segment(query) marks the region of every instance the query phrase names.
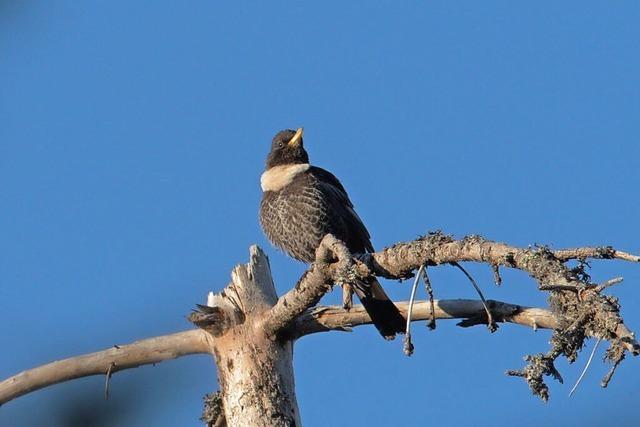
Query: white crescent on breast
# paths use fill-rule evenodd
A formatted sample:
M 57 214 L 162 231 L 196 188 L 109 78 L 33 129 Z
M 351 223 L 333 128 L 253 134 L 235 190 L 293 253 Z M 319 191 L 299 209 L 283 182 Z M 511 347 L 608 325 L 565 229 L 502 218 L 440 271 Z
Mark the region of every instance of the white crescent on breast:
M 295 176 L 306 171 L 310 168 L 310 164 L 306 163 L 305 164 L 283 165 L 270 168 L 261 175 L 261 187 L 263 192 L 270 191 L 278 191 L 291 183 Z

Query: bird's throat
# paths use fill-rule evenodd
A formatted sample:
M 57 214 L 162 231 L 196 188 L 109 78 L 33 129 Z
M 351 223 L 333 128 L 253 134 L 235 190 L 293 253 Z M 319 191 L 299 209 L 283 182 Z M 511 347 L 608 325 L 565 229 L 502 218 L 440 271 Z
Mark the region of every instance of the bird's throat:
M 261 187 L 263 192 L 270 191 L 278 191 L 290 184 L 297 175 L 306 171 L 310 168 L 310 164 L 306 163 L 304 164 L 282 165 L 273 167 L 264 172 L 261 177 Z

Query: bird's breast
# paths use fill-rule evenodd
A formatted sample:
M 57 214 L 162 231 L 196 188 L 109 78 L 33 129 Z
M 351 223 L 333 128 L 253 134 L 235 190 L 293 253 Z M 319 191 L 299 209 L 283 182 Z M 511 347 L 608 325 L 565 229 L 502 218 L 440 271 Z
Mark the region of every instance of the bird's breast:
M 307 262 L 312 262 L 315 257 L 315 251 L 324 235 L 332 231 L 328 216 L 328 205 L 324 199 L 306 175 L 299 175 L 279 191 L 264 191 L 260 208 L 260 220 L 262 227 L 270 241 L 294 258 Z

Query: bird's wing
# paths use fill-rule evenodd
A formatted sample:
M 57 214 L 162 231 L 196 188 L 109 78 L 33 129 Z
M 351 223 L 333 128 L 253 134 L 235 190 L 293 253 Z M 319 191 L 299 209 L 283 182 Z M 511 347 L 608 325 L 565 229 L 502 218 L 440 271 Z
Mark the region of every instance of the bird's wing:
M 355 211 L 352 203 L 344 187 L 338 179 L 330 172 L 318 167 L 312 166 L 308 172 L 315 177 L 319 189 L 330 203 L 331 207 L 331 213 L 335 216 L 334 220 L 343 223 L 345 230 L 340 230 L 343 235 L 335 236 L 345 241 L 351 251 L 356 252 L 373 252 L 373 248 L 370 241 L 370 235 L 362 221 Z

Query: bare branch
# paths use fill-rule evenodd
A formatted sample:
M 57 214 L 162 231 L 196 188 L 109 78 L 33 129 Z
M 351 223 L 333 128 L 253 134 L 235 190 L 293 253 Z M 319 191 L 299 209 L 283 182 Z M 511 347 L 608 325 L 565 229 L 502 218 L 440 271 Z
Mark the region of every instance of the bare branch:
M 623 278 L 621 277 L 617 277 L 606 281 L 600 285 L 596 286 L 595 291 L 597 292 L 601 292 L 609 287 L 623 282 Z
M 563 261 L 567 261 L 573 259 L 580 259 L 584 260 L 589 258 L 594 259 L 618 259 L 633 262 L 640 262 L 640 256 L 636 256 L 622 251 L 617 250 L 609 246 L 605 247 L 581 248 L 566 249 L 554 251 L 554 254 L 557 259 Z
M 425 262 L 431 265 L 437 265 L 455 262 L 470 261 L 486 263 L 493 266 L 503 266 L 519 269 L 530 273 L 532 277 L 543 284 L 571 284 L 573 278 L 563 263 L 570 259 L 585 257 L 609 259 L 617 258 L 640 263 L 640 257 L 622 252 L 609 247 L 603 248 L 584 248 L 570 249 L 553 252 L 543 247 L 520 248 L 488 240 L 476 235 L 468 236 L 462 239 L 456 240 L 440 232 L 427 235 L 413 241 L 396 244 L 376 253 L 359 255 L 358 274 L 364 276 L 373 274 L 392 279 L 412 278 L 412 272 Z
M 336 306 L 322 306 L 309 310 L 297 319 L 295 329 L 299 337 L 313 333 L 333 331 L 347 331 L 356 326 L 366 325 L 372 323 L 370 317 L 361 305 L 357 305 L 348 311 Z M 536 328 L 554 329 L 558 325 L 552 312 L 546 309 L 527 307 L 494 300 L 486 300 L 496 320 Z M 460 326 L 471 326 L 475 324 L 486 324 L 488 318 L 481 300 L 455 299 L 453 300 L 434 300 L 434 313 L 436 319 L 465 319 Z M 421 301 L 414 304 L 412 311 L 412 321 L 428 320 L 432 317 L 430 301 Z M 395 303 L 403 315 L 407 317 L 409 306 L 409 301 Z
M 209 353 L 209 347 L 207 343 L 209 335 L 200 330 L 190 330 L 173 334 L 151 338 L 93 353 L 53 362 L 30 370 L 24 371 L 0 383 L 0 404 L 4 404 L 15 398 L 36 390 L 58 383 L 82 377 L 93 375 L 111 375 L 115 372 L 148 364 L 153 364 L 187 355 Z

